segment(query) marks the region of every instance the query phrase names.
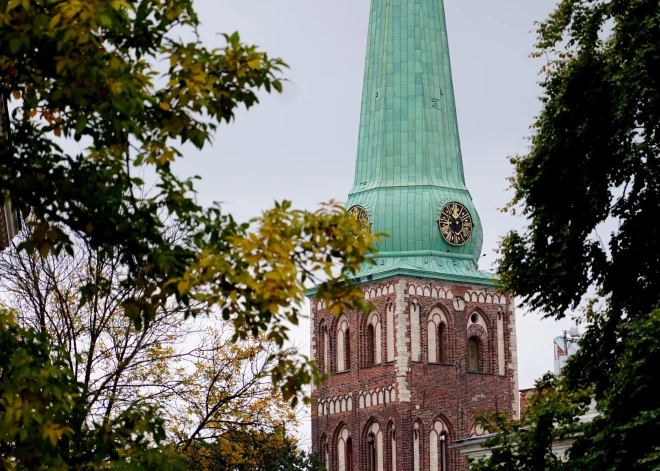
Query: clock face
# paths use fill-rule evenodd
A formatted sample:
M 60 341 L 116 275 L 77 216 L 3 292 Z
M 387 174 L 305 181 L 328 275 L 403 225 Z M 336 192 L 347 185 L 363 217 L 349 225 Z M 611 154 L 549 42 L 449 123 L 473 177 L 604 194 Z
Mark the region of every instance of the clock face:
M 360 224 L 361 230 L 361 234 L 352 233 L 353 237 L 357 237 L 362 234 L 369 234 L 371 227 L 368 214 L 364 208 L 360 206 L 354 206 L 348 210 L 348 215 L 356 218 Z
M 442 208 L 439 221 L 439 227 L 444 240 L 450 244 L 456 246 L 461 246 L 467 243 L 471 238 L 473 227 L 473 222 L 469 211 L 461 204 L 457 202 L 449 202 Z

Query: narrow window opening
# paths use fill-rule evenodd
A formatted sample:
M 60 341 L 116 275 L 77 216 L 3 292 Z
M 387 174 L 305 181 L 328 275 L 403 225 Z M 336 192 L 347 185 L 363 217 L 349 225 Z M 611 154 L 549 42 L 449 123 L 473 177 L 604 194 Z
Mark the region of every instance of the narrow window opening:
M 479 359 L 480 355 L 479 348 L 479 341 L 473 337 L 468 340 L 468 370 L 478 371 L 480 370 Z
M 346 442 L 346 450 L 347 454 L 346 465 L 346 471 L 353 471 L 353 450 L 352 439 L 349 437 Z
M 351 358 L 350 337 L 350 329 L 346 327 L 345 336 L 345 370 L 349 370 L 351 367 Z
M 374 434 L 370 434 L 368 438 L 368 471 L 376 471 L 376 446 Z
M 445 432 L 442 432 L 440 436 L 440 471 L 447 471 L 447 436 Z
M 372 324 L 369 324 L 367 330 L 367 366 L 372 366 L 375 362 L 375 341 L 374 328 Z

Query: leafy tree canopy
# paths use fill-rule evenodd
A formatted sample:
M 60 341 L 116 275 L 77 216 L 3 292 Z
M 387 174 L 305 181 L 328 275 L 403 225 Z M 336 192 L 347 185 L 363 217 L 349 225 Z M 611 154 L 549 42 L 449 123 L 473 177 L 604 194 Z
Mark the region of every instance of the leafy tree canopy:
M 0 419 L 0 469 L 13 471 L 78 469 L 91 471 L 96 469 L 148 471 L 184 469 L 181 461 L 162 444 L 165 437 L 164 423 L 151 408 L 131 406 L 110 420 L 87 425 L 82 418 L 89 415 L 86 405 L 77 400 L 84 392 L 82 383 L 77 382 L 67 364 L 58 358 L 45 334 L 17 326 L 12 312 L 0 310 Z
M 542 110 L 534 125 L 529 154 L 513 157 L 514 175 L 511 179 L 514 197 L 507 210 L 521 212 L 529 221 L 526 231 L 509 233 L 502 242 L 499 272 L 504 288 L 521 297 L 524 304 L 548 317 L 560 318 L 580 305 L 594 288 L 598 297 L 589 301 L 581 320 L 588 323 L 577 354 L 571 358 L 559 379 L 545 378 L 537 384 L 537 392 L 528 413 L 521 423 L 508 424 L 499 418 L 500 434 L 487 444 L 494 447 L 492 458 L 473 467 L 478 470 L 659 470 L 660 444 L 657 427 L 660 405 L 650 386 L 658 383 L 657 357 L 660 347 L 658 302 L 660 283 L 660 225 L 654 223 L 660 214 L 660 74 L 660 4 L 655 0 L 562 0 L 547 20 L 539 24 L 537 57 L 549 58 L 544 70 Z M 564 462 L 550 452 L 554 439 L 575 441 Z M 599 417 L 590 422 L 581 420 L 592 397 L 596 400 Z M 599 232 L 610 224 L 617 227 L 604 239 Z
M 236 339 L 264 333 L 281 348 L 288 339 L 288 325 L 297 323 L 308 282 L 321 283 L 318 293 L 337 312 L 347 308 L 365 308 L 360 291 L 350 282 L 350 273 L 367 260 L 374 237 L 354 238 L 350 232 L 358 233 L 358 222 L 347 218 L 343 209 L 331 203 L 315 213 L 292 210 L 289 202 L 280 203 L 249 224 L 240 224 L 218 207 L 202 207 L 195 200 L 194 179 L 181 179 L 171 171 L 173 161 L 183 158 L 182 145 L 188 143 L 199 149 L 211 144 L 217 125 L 233 120 L 237 108 L 256 105 L 259 91 L 282 91 L 284 62 L 241 42 L 238 34 L 225 35 L 225 47 L 210 50 L 197 39 L 198 19 L 191 0 L 95 0 L 77 1 L 41 0 L 0 0 L 0 93 L 14 105 L 9 129 L 0 131 L 0 182 L 2 195 L 31 217 L 31 234 L 19 248 L 43 255 L 73 251 L 71 233 L 85 239 L 95 250 L 118 252 L 127 272 L 122 284 L 136 295 L 123 301 L 122 309 L 139 328 L 149 323 L 164 305 L 174 300 L 190 315 L 216 311 L 233 323 Z M 321 378 L 311 361 L 283 357 L 271 373 L 286 399 L 296 401 L 303 385 Z M 175 219 L 187 236 L 174 242 L 165 237 L 163 213 Z M 108 290 L 107 283 L 91 283 L 80 288 L 86 303 L 99 291 Z M 141 174 L 154 174 L 154 190 L 144 196 Z M 64 146 L 62 139 L 76 139 L 80 146 Z
M 223 439 L 213 443 L 200 444 L 193 447 L 186 453 L 188 460 L 187 465 L 189 471 L 228 471 L 232 470 L 251 471 L 322 471 L 323 469 L 314 455 L 309 454 L 299 449 L 297 444 L 284 430 L 264 431 L 254 429 L 252 430 L 236 430 Z

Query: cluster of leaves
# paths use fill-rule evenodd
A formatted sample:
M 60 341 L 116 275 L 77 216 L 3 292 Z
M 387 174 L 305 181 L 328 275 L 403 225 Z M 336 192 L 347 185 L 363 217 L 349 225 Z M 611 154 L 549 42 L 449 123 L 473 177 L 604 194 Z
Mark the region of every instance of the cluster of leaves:
M 660 79 L 655 71 L 660 67 L 660 5 L 653 0 L 627 1 L 612 0 L 604 1 L 562 0 L 550 18 L 539 26 L 538 55 L 552 57 L 550 73 L 542 84 L 544 91 L 542 112 L 535 122 L 530 153 L 512 158 L 515 173 L 511 180 L 514 194 L 510 209 L 520 206 L 529 223 L 526 233 L 511 232 L 503 241 L 499 274 L 506 288 L 520 295 L 529 306 L 551 316 L 562 316 L 568 309 L 577 307 L 590 286 L 596 284 L 617 310 L 627 310 L 631 313 L 649 313 L 658 301 L 660 249 L 656 241 L 660 235 L 658 225 L 649 223 L 657 216 L 660 203 Z M 609 218 L 619 221 L 619 227 L 607 241 L 602 241 L 595 230 Z
M 89 413 L 79 399 L 84 392 L 83 385 L 76 380 L 68 366 L 55 355 L 47 336 L 32 329 L 22 328 L 16 325 L 14 313 L 3 309 L 0 313 L 0 430 L 0 469 L 14 471 L 47 469 L 52 470 L 77 469 L 81 470 L 116 469 L 141 471 L 182 469 L 182 461 L 161 445 L 165 437 L 164 423 L 150 408 L 138 407 L 129 408 L 105 423 L 84 424 L 83 418 Z
M 120 286 L 125 270 L 118 259 L 91 249 L 79 238 L 74 237 L 75 256 L 53 255 L 43 258 L 39 255 L 13 251 L 0 254 L 0 290 L 5 296 L 1 304 L 16 311 L 16 325 L 39 331 L 54 344 L 62 347 L 52 352 L 80 383 L 82 388 L 76 402 L 83 405 L 86 415 L 79 417 L 85 423 L 106 423 L 134 406 L 157 408 L 159 415 L 165 422 L 168 441 L 184 451 L 195 442 L 231 439 L 234 428 L 270 430 L 298 425 L 295 414 L 269 379 L 268 374 L 276 364 L 272 354 L 278 351 L 277 346 L 262 335 L 232 342 L 232 325 L 216 319 L 183 319 L 176 303 L 159 310 L 149 324 L 138 331 L 121 311 L 122 300 L 135 294 Z M 80 285 L 106 284 L 109 295 L 96 292 L 89 303 L 81 304 Z M 177 238 L 181 236 L 173 227 L 168 237 Z M 24 230 L 17 243 L 30 232 Z
M 228 471 L 232 470 L 251 471 L 324 471 L 316 457 L 299 449 L 296 442 L 289 437 L 284 430 L 278 430 L 267 432 L 259 430 L 246 431 L 236 430 L 225 440 L 209 443 L 198 444 L 188 450 L 186 454 L 188 460 L 187 465 L 189 471 Z
M 660 405 L 651 385 L 657 384 L 660 341 L 658 304 L 660 284 L 660 226 L 652 222 L 660 217 L 660 74 L 660 4 L 655 0 L 562 0 L 548 19 L 539 25 L 537 56 L 551 59 L 545 67 L 543 108 L 534 125 L 530 153 L 512 158 L 515 171 L 511 181 L 515 196 L 506 210 L 519 211 L 530 221 L 526 231 L 509 233 L 501 245 L 502 258 L 497 270 L 505 288 L 522 297 L 524 304 L 548 317 L 562 318 L 569 310 L 577 308 L 592 288 L 601 298 L 589 302 L 582 320 L 588 324 L 578 351 L 564 369 L 560 379 L 540 381 L 534 405 L 520 424 L 499 423 L 503 432 L 488 443 L 495 448 L 491 459 L 474 467 L 480 470 L 508 469 L 537 470 L 659 470 L 658 420 Z M 571 437 L 574 442 L 564 463 L 551 453 L 553 441 Z M 599 416 L 592 421 L 576 419 L 584 414 L 587 393 L 596 401 Z M 614 222 L 617 228 L 603 241 L 597 231 Z
M 475 471 L 513 470 L 526 471 L 644 471 L 660 469 L 660 397 L 657 393 L 657 366 L 660 358 L 660 309 L 656 309 L 647 316 L 637 316 L 619 335 L 626 338 L 616 374 L 611 378 L 612 386 L 599 397 L 595 411 L 591 410 L 593 406 L 593 390 L 583 389 L 569 377 L 556 378 L 549 374 L 537 383 L 535 395 L 531 399 L 526 413 L 520 422 L 510 422 L 503 416 L 496 417 L 494 427 L 489 420 L 483 421 L 488 429 L 498 434 L 486 441 L 486 447 L 491 449 L 492 455 L 488 460 L 475 462 L 471 469 Z M 589 353 L 585 348 L 567 363 L 567 371 L 573 371 Z M 561 444 L 572 446 L 565 456 L 557 456 L 552 447 Z M 590 410 L 597 413 L 585 416 Z
M 333 203 L 314 213 L 293 210 L 286 201 L 247 224 L 240 224 L 218 207 L 201 207 L 195 200 L 194 179 L 181 179 L 172 172 L 172 162 L 182 157 L 181 146 L 187 142 L 198 149 L 211 144 L 217 125 L 231 121 L 239 106 L 250 107 L 258 102 L 258 91 L 282 90 L 283 62 L 241 42 L 238 34 L 225 35 L 226 46 L 209 50 L 197 38 L 198 20 L 191 0 L 0 0 L 0 93 L 13 101 L 9 132 L 0 132 L 0 194 L 24 213 L 31 212 L 31 232 L 20 248 L 43 256 L 73 251 L 72 233 L 84 239 L 95 251 L 117 254 L 126 271 L 122 286 L 134 294 L 122 301 L 121 309 L 139 329 L 146 325 L 169 303 L 176 302 L 186 316 L 217 311 L 232 322 L 237 340 L 262 333 L 282 349 L 288 339 L 288 325 L 297 323 L 308 283 L 322 284 L 317 294 L 338 312 L 347 308 L 366 309 L 360 292 L 351 282 L 351 273 L 368 261 L 375 237 L 354 238 L 350 232 L 359 233 L 359 224 Z M 284 356 L 271 371 L 286 400 L 297 401 L 304 384 L 322 379 L 309 359 Z M 175 219 L 187 235 L 178 241 L 167 240 L 163 213 Z M 81 287 L 82 302 L 88 302 L 107 285 L 92 283 Z M 139 174 L 154 175 L 153 191 L 145 196 Z M 79 141 L 81 146 L 65 146 L 67 138 Z

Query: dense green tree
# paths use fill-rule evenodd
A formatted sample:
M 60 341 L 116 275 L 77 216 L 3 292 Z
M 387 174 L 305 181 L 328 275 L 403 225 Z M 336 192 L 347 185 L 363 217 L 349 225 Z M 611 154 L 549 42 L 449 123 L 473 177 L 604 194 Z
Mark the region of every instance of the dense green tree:
M 522 212 L 529 224 L 524 232 L 512 232 L 505 237 L 498 271 L 504 287 L 522 298 L 523 304 L 547 317 L 561 318 L 595 293 L 580 317 L 587 325 L 578 353 L 571 359 L 559 380 L 545 379 L 538 384 L 537 397 L 522 424 L 503 425 L 503 432 L 488 444 L 497 447 L 491 460 L 475 468 L 481 470 L 544 470 L 549 469 L 592 470 L 660 470 L 658 428 L 660 405 L 650 386 L 658 382 L 659 317 L 656 309 L 660 295 L 660 225 L 656 222 L 660 214 L 660 73 L 660 3 L 656 0 L 562 0 L 548 19 L 539 25 L 537 56 L 549 59 L 544 69 L 542 110 L 534 125 L 529 154 L 512 158 L 515 172 L 511 180 L 514 197 L 507 210 Z M 549 452 L 552 438 L 575 436 L 576 441 L 565 463 L 559 461 Z M 596 399 L 600 417 L 587 424 L 576 422 L 591 395 Z M 616 227 L 606 238 L 600 235 L 609 226 Z

